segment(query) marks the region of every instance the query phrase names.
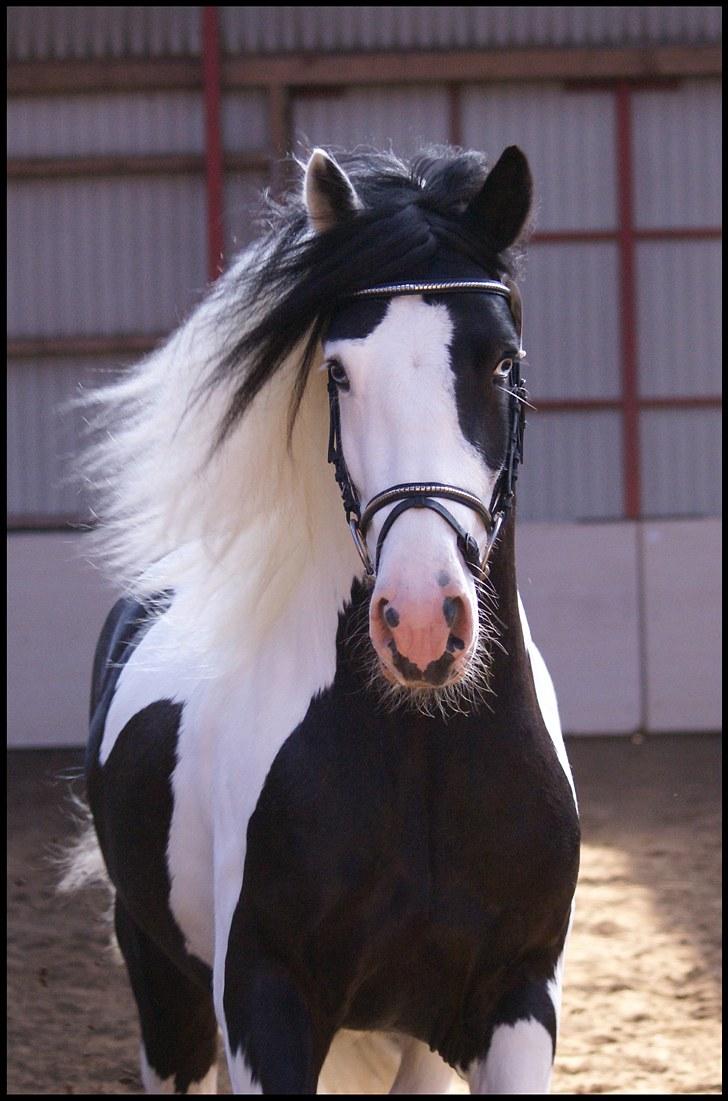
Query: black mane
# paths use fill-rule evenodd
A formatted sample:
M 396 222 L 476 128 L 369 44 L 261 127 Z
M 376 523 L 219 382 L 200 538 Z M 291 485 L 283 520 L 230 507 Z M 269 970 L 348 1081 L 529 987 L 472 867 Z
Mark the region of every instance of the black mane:
M 465 263 L 492 277 L 513 273 L 515 254 L 511 249 L 498 253 L 489 246 L 488 227 L 469 222 L 466 207 L 484 184 L 489 169 L 480 153 L 439 150 L 414 157 L 407 165 L 389 153 L 336 153 L 336 159 L 353 183 L 364 208 L 325 233 L 312 234 L 300 189 L 278 203 L 269 202 L 265 217 L 269 232 L 256 244 L 252 261 L 233 283 L 225 279 L 223 293 L 230 298 L 234 318 L 239 313 L 241 337 L 225 350 L 210 377 L 209 385 L 240 376 L 218 435 L 220 445 L 297 343 L 309 334 L 292 399 L 290 431 L 306 382 L 313 355 L 329 316 L 350 293 L 376 283 L 429 277 L 436 262 L 462 270 Z M 260 318 L 252 328 L 244 322 L 252 309 Z

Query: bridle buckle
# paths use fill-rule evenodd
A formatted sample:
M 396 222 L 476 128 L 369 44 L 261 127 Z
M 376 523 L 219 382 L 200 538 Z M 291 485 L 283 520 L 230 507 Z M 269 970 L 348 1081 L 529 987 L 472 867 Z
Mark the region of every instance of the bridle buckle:
M 367 576 L 373 578 L 375 575 L 375 569 L 370 556 L 366 542 L 359 527 L 358 519 L 352 518 L 349 521 L 349 526 L 355 547 L 364 566 Z

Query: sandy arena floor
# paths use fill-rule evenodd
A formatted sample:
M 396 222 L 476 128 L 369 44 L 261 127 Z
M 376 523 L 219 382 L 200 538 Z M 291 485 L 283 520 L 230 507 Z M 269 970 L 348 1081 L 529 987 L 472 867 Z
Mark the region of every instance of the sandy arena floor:
M 598 738 L 570 740 L 569 749 L 581 804 L 584 842 L 576 918 L 567 963 L 564 1008 L 552 1092 L 564 1094 L 653 1093 L 721 1093 L 720 738 L 698 735 L 652 737 L 642 740 Z M 124 971 L 113 963 L 108 948 L 108 931 L 100 920 L 105 900 L 102 892 L 86 892 L 69 900 L 56 897 L 48 849 L 67 838 L 68 824 L 64 805 L 69 785 L 58 776 L 80 768 L 81 751 L 16 751 L 9 754 L 8 977 L 8 1094 L 133 1094 L 142 1092 L 137 1068 L 138 1026 Z M 230 1093 L 227 1075 L 222 1072 L 222 1091 Z

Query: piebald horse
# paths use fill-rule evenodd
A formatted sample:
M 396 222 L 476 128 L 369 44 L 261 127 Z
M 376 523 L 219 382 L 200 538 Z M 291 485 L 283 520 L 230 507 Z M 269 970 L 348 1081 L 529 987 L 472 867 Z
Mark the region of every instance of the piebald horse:
M 140 1016 L 142 1082 L 149 1093 L 215 1093 L 219 1031 L 235 1093 L 302 1094 L 324 1089 L 331 1066 L 348 1093 L 372 1087 L 345 1085 L 335 1055 L 365 1051 L 351 1033 L 365 1034 L 396 1054 L 385 1090 L 395 1093 L 447 1093 L 455 1069 L 476 1093 L 536 1093 L 548 1090 L 556 1040 L 563 957 L 578 869 L 579 819 L 551 679 L 531 637 L 516 587 L 514 492 L 524 428 L 520 297 L 515 282 L 516 246 L 529 216 L 533 183 L 525 156 L 510 146 L 489 173 L 479 153 L 442 152 L 403 163 L 391 155 L 312 152 L 301 190 L 269 209 L 267 231 L 233 265 L 168 341 L 120 381 L 96 394 L 107 431 L 90 460 L 89 474 L 105 496 L 97 531 L 114 574 L 127 588 L 104 625 L 95 656 L 86 776 L 95 833 L 115 895 L 115 928 Z

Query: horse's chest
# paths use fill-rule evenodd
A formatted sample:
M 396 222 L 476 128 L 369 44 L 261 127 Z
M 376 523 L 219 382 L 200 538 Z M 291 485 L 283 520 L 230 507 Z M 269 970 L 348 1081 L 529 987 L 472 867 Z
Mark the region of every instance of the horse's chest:
M 552 944 L 556 953 L 575 879 L 576 836 L 566 803 L 540 797 L 530 775 L 513 773 L 513 761 L 487 761 L 477 738 L 463 733 L 451 741 L 419 726 L 403 730 L 389 723 L 377 728 L 351 728 L 345 740 L 317 725 L 296 732 L 276 758 L 250 823 L 242 900 L 270 943 L 328 994 L 332 1007 L 347 1003 L 351 1027 L 411 1023 L 407 1013 L 421 1014 L 450 981 L 454 1001 L 475 966 L 487 974 Z

